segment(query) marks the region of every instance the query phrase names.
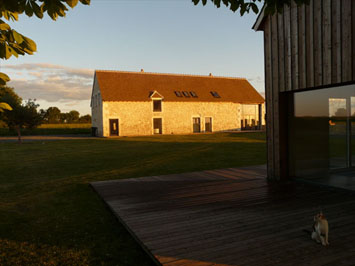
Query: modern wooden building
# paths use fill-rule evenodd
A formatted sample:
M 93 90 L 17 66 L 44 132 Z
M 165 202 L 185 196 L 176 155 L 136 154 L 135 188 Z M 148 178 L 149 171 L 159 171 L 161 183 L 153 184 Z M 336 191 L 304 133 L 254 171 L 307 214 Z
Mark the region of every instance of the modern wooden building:
M 355 84 L 355 1 L 349 0 L 311 0 L 309 5 L 297 6 L 293 1 L 290 7 L 285 5 L 282 13 L 267 15 L 262 11 L 252 29 L 264 32 L 265 76 L 265 83 L 266 91 L 268 178 L 277 180 L 292 177 L 300 178 L 339 181 L 350 177 L 355 178 L 352 170 L 355 165 Z
M 265 122 L 264 117 L 264 99 L 245 78 L 240 78 L 190 75 L 165 74 L 141 72 L 103 71 L 95 71 L 91 102 L 92 114 L 92 125 L 95 135 L 107 137 L 114 136 L 125 136 L 163 134 L 184 134 L 206 132 L 215 132 L 232 130 L 255 129 L 260 129 Z

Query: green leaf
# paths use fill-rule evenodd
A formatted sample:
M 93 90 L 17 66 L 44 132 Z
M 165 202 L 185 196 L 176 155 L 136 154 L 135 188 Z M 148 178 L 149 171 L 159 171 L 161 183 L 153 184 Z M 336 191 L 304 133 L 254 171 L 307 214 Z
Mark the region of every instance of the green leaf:
M 31 51 L 33 52 L 37 51 L 36 43 L 32 40 L 29 38 L 22 35 L 23 38 L 25 43 L 26 43 L 26 48 Z
M 36 16 L 41 19 L 43 18 L 43 11 L 41 7 L 34 2 L 35 3 L 32 3 L 33 10 Z
M 255 14 L 258 14 L 259 10 L 257 5 L 254 3 L 250 3 L 250 5 L 252 9 Z
M 81 3 L 85 5 L 90 5 L 90 1 L 92 0 L 80 0 Z
M 1 73 L 0 71 L 0 85 L 6 85 L 6 82 L 10 81 L 9 75 L 8 77 L 5 73 Z
M 23 36 L 14 30 L 12 30 L 12 34 L 16 42 L 20 44 L 24 41 Z
M 4 54 L 5 52 L 5 58 L 6 60 L 10 58 L 12 55 L 10 48 L 6 43 L 4 46 L 5 48 Z
M 33 8 L 28 4 L 26 6 L 25 4 L 24 10 L 25 8 L 25 13 L 28 17 L 32 17 L 32 16 L 34 12 Z
M 79 0 L 66 0 L 66 3 L 72 8 L 73 8 L 77 5 Z
M 10 30 L 11 29 L 9 25 L 3 21 L 1 19 L 0 21 L 0 30 L 5 30 L 3 31 L 8 30 Z
M 0 102 L 0 112 L 3 112 L 5 110 L 10 110 L 11 112 L 12 109 L 10 105 L 4 102 Z

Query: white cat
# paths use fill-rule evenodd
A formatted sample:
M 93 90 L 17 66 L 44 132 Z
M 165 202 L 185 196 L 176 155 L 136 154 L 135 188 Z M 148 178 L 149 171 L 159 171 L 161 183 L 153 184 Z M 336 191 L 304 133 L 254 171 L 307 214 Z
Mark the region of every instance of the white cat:
M 321 243 L 324 247 L 325 246 L 329 245 L 328 238 L 329 231 L 329 227 L 327 219 L 325 217 L 322 212 L 321 212 L 314 216 L 314 219 L 313 230 L 311 234 L 311 238 L 317 242 L 317 243 Z

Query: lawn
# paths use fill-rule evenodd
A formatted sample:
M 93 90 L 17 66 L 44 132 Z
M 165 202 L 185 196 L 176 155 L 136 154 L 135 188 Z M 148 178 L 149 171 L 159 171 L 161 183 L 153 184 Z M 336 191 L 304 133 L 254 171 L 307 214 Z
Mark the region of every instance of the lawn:
M 12 143 L 0 143 L 0 192 L 1 196 L 0 209 L 0 265 L 37 265 L 41 264 L 52 265 L 152 265 L 151 261 L 114 217 L 90 187 L 88 182 L 203 170 L 261 164 L 266 162 L 265 133 L 220 133 L 211 134 L 175 136 L 126 137 L 113 139 L 98 139 L 26 142 L 22 144 Z

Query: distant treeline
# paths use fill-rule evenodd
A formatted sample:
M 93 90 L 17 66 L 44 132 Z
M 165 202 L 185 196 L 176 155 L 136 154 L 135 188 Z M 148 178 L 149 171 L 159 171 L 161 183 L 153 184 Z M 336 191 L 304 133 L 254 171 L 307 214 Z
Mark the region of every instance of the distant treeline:
M 57 107 L 50 107 L 46 110 L 42 109 L 40 109 L 39 113 L 43 119 L 42 123 L 45 124 L 61 124 L 65 123 L 69 124 L 82 123 L 91 123 L 91 116 L 87 114 L 87 115 L 80 116 L 79 112 L 75 110 L 69 111 L 71 112 L 62 113 L 60 109 Z

